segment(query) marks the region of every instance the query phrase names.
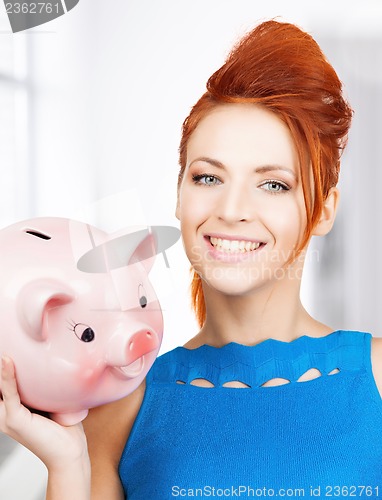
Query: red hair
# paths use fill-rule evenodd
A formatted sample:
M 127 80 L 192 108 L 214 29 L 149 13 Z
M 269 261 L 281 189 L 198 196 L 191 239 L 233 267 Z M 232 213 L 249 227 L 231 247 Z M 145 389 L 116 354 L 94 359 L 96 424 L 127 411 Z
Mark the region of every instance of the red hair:
M 295 254 L 295 258 L 306 245 L 321 214 L 324 202 L 331 188 L 337 184 L 339 175 L 341 154 L 345 146 L 352 116 L 352 110 L 342 95 L 342 85 L 336 73 L 313 38 L 293 24 L 272 21 L 262 23 L 246 35 L 232 50 L 222 67 L 211 76 L 207 83 L 207 91 L 192 108 L 183 125 L 180 147 L 180 169 L 178 181 L 178 190 L 182 181 L 187 159 L 187 142 L 199 123 L 210 111 L 220 105 L 230 103 L 251 103 L 260 105 L 277 114 L 279 118 L 285 122 L 291 132 L 298 153 L 307 217 L 307 227 Z M 192 304 L 200 326 L 204 324 L 206 313 L 201 279 L 194 270 L 191 288 Z M 311 196 L 310 171 L 313 176 L 313 196 Z

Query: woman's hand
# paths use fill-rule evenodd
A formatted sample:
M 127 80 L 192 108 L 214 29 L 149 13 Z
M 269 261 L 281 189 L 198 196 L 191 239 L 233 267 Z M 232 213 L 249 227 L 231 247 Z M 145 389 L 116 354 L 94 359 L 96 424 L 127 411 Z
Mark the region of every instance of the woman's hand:
M 57 498 L 90 498 L 90 465 L 85 434 L 81 423 L 69 427 L 65 427 L 45 417 L 31 412 L 21 404 L 17 386 L 14 364 L 10 358 L 3 356 L 1 366 L 1 386 L 2 398 L 0 402 L 0 430 L 23 445 L 43 461 L 49 472 L 48 487 L 48 498 L 52 499 Z

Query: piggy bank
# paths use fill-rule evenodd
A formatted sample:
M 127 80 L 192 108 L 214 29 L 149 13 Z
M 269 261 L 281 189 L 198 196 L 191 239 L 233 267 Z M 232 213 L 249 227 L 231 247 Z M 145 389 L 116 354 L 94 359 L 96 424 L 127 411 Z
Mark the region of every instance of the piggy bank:
M 155 234 L 148 229 L 128 234 L 110 235 L 85 223 L 62 218 L 38 218 L 17 223 L 0 231 L 0 316 L 1 320 L 0 341 L 0 354 L 5 353 L 14 360 L 21 401 L 31 408 L 49 412 L 54 420 L 64 425 L 71 425 L 85 418 L 90 408 L 124 397 L 133 391 L 142 381 L 157 355 L 162 339 L 162 314 L 156 295 L 148 279 L 148 274 L 157 251 Z

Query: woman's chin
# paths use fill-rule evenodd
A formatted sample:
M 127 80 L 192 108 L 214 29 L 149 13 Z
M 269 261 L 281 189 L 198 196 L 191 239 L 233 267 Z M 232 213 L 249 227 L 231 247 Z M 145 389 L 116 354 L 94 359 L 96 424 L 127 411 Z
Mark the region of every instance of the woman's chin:
M 222 275 L 218 278 L 203 279 L 203 287 L 205 294 L 208 293 L 208 289 L 216 293 L 218 293 L 224 296 L 236 297 L 245 296 L 251 294 L 257 290 L 263 288 L 264 283 L 256 282 L 248 280 L 243 280 L 237 279 L 227 276 Z

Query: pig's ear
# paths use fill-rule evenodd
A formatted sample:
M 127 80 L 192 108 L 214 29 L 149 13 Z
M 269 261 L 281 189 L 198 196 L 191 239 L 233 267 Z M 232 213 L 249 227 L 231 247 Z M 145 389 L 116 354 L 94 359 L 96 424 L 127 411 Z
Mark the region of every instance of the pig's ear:
M 26 333 L 31 337 L 36 340 L 42 341 L 46 340 L 46 332 L 43 326 L 45 316 L 50 309 L 66 304 L 74 300 L 74 294 L 66 285 L 58 281 L 48 280 L 39 280 L 25 286 L 20 292 L 17 301 L 17 315 L 21 325 Z
M 137 262 L 141 262 L 145 269 L 147 273 L 149 273 L 153 265 L 157 251 L 156 242 L 154 235 L 150 233 L 148 234 L 146 233 L 142 240 L 138 243 L 131 256 L 129 259 L 128 264 L 133 264 Z

